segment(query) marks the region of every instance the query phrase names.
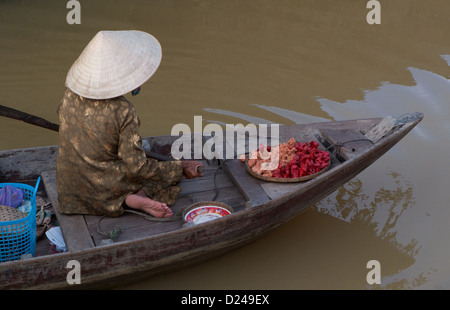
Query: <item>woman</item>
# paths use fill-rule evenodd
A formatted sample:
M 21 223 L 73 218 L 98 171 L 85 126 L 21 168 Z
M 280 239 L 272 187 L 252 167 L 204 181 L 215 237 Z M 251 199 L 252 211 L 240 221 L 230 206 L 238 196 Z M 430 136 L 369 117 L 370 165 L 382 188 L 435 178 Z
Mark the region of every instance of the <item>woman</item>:
M 100 31 L 89 43 L 69 71 L 66 80 L 66 91 L 58 109 L 60 125 L 59 136 L 59 151 L 57 163 L 58 208 L 64 214 L 85 214 L 119 216 L 124 212 L 124 206 L 141 210 L 156 217 L 169 217 L 173 215 L 168 205 L 172 205 L 176 202 L 180 189 L 177 184 L 183 176 L 190 178 L 201 176 L 195 169 L 200 163 L 192 161 L 174 161 L 160 162 L 146 157 L 138 130 L 140 122 L 134 107 L 123 95 L 133 91 L 133 95 L 137 94 L 141 85 L 151 77 L 157 69 L 161 60 L 161 47 L 158 41 L 148 33 L 137 31 Z

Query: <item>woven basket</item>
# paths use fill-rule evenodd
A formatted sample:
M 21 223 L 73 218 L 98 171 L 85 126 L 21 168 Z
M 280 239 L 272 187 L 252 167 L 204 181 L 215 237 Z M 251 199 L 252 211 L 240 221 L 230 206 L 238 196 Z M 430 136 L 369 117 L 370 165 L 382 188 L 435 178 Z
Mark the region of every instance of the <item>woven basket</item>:
M 10 185 L 22 190 L 24 194 L 24 200 L 31 200 L 31 207 L 30 212 L 26 214 L 14 208 L 7 206 L 0 205 L 0 262 L 2 262 L 20 259 L 22 255 L 27 254 L 34 255 L 36 242 L 36 194 L 40 179 L 39 177 L 37 183 L 34 188 L 30 185 L 18 183 L 0 183 L 0 189 L 6 185 Z
M 27 215 L 23 212 L 14 208 L 8 206 L 0 205 L 0 222 L 5 222 L 12 221 L 24 218 Z

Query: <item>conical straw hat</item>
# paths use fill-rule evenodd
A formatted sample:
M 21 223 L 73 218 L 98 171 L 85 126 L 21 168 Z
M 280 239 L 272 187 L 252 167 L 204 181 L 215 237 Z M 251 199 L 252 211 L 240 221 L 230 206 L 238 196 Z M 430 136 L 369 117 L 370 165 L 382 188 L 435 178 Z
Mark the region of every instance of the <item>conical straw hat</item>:
M 140 31 L 130 30 L 132 31 L 101 31 L 92 39 L 72 66 L 67 75 L 65 85 L 75 93 L 83 97 L 94 99 L 105 99 L 112 98 L 123 95 L 135 89 L 140 86 L 150 78 L 156 71 L 161 61 L 162 53 L 160 44 L 153 36 L 147 33 Z

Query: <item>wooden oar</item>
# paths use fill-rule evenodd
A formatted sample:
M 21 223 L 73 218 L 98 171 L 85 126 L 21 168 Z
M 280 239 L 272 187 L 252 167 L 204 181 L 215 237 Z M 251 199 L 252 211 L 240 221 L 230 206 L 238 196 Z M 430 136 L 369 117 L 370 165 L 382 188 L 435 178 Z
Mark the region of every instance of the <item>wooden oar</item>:
M 0 106 L 0 115 L 14 119 L 21 120 L 27 123 L 38 126 L 55 131 L 59 131 L 59 125 L 51 122 L 39 117 L 17 110 L 1 105 Z M 148 158 L 149 157 L 165 161 L 172 160 L 172 159 L 166 156 L 155 153 L 148 150 L 144 150 Z
M 0 116 L 6 117 L 23 121 L 30 124 L 38 126 L 55 131 L 59 131 L 59 125 L 46 120 L 40 117 L 29 114 L 6 106 L 0 105 Z M 148 158 L 152 158 L 163 161 L 170 161 L 175 159 L 147 150 L 144 150 Z M 202 173 L 205 168 L 201 167 L 197 167 L 197 172 Z
M 31 124 L 52 130 L 57 131 L 59 130 L 59 125 L 50 122 L 42 118 L 11 108 L 1 105 L 0 106 L 0 115 L 3 116 L 14 119 L 20 120 L 25 122 Z

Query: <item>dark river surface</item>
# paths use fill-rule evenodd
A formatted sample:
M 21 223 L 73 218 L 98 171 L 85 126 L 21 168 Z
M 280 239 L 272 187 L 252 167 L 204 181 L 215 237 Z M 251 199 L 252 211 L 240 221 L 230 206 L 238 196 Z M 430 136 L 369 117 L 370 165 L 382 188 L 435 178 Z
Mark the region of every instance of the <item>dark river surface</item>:
M 193 124 L 194 115 L 202 116 L 205 124 L 211 122 L 223 124 L 272 122 L 286 124 L 385 116 L 415 111 L 424 112 L 425 118 L 407 137 L 361 174 L 293 220 L 254 243 L 219 258 L 178 272 L 152 278 L 120 288 L 133 289 L 450 289 L 450 175 L 448 171 L 450 143 L 450 0 L 381 0 L 381 23 L 370 25 L 365 18 L 369 12 L 366 0 L 235 0 L 81 1 L 81 24 L 68 25 L 66 1 L 47 0 L 41 1 L 0 0 L 0 103 L 57 122 L 56 108 L 63 94 L 65 77 L 69 68 L 93 36 L 100 30 L 142 30 L 152 34 L 162 43 L 163 60 L 156 74 L 144 85 L 139 96 L 130 98 L 141 117 L 141 136 L 168 134 L 176 123 Z M 57 133 L 13 120 L 0 118 L 0 150 L 57 144 Z M 378 260 L 381 267 L 381 284 L 369 284 L 366 279 L 369 260 Z

